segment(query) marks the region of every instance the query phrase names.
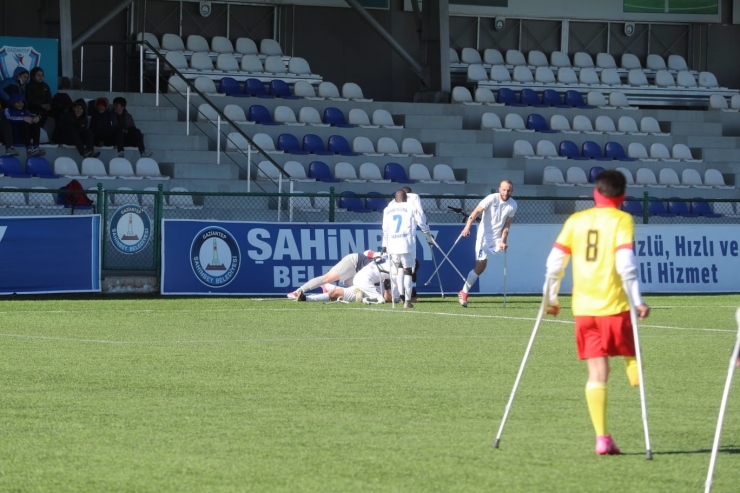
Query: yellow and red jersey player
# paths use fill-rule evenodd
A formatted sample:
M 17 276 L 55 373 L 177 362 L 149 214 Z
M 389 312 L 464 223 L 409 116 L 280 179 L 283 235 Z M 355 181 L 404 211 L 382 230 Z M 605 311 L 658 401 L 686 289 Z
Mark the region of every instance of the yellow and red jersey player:
M 626 183 L 623 174 L 614 170 L 606 170 L 599 174 L 595 181 L 594 197 L 595 207 L 572 215 L 566 222 L 555 243 L 547 261 L 547 314 L 558 315 L 560 308 L 557 296 L 564 270 L 571 259 L 573 280 L 572 309 L 574 315 L 578 358 L 587 361 L 589 375 L 586 387 L 586 398 L 591 418 L 596 434 L 596 454 L 618 454 L 619 450 L 608 432 L 606 415 L 609 357 L 624 356 L 630 385 L 640 385 L 635 353 L 635 344 L 629 311 L 630 307 L 625 287 L 629 291 L 640 320 L 648 316 L 650 310 L 641 297 L 633 248 L 634 224 L 631 216 L 619 209 L 624 197 Z

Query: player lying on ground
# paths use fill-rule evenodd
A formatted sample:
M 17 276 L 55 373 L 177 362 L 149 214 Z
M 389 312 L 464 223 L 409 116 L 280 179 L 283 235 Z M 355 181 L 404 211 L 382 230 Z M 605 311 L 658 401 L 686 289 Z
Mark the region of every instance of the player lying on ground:
M 365 301 L 377 303 L 390 302 L 392 294 L 387 288 L 389 287 L 391 262 L 388 257 L 379 257 L 364 267 L 353 277 L 351 287 L 341 287 L 328 283 L 323 285 L 325 292 L 321 294 L 310 294 L 305 297 L 306 301 L 330 301 L 361 302 Z
M 364 267 L 370 263 L 375 256 L 380 256 L 380 253 L 368 250 L 362 253 L 353 253 L 345 256 L 327 272 L 321 276 L 314 277 L 296 290 L 287 294 L 287 298 L 299 301 L 306 301 L 305 293 L 317 288 L 324 284 L 331 283 L 341 282 L 348 286 L 352 286 L 352 280 L 357 273 Z

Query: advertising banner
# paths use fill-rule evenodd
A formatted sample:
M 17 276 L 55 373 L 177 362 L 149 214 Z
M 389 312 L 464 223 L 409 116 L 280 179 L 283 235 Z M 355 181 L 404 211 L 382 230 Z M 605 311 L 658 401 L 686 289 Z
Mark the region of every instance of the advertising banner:
M 0 36 L 0 79 L 11 77 L 17 67 L 22 66 L 30 72 L 32 68 L 39 66 L 43 69 L 45 77 L 44 81 L 49 85 L 52 96 L 58 92 L 58 40 L 49 38 L 33 38 Z
M 0 217 L 0 294 L 32 294 L 78 292 L 100 292 L 101 269 L 100 252 L 100 215 L 73 216 L 20 217 Z

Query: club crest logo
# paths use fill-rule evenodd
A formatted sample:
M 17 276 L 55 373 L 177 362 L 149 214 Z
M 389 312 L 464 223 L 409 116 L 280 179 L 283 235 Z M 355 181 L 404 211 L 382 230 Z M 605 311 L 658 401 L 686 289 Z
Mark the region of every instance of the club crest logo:
M 146 211 L 138 205 L 132 204 L 128 204 L 122 206 L 116 210 L 112 217 L 109 230 L 110 238 L 116 249 L 125 254 L 133 254 L 138 252 L 144 248 L 150 240 L 151 236 L 151 221 Z
M 191 265 L 196 276 L 205 285 L 216 288 L 226 286 L 235 278 L 239 270 L 241 257 L 239 248 L 236 240 L 228 231 L 222 228 L 213 226 L 201 230 L 195 237 L 191 246 Z
M 23 67 L 29 71 L 33 68 L 40 65 L 41 58 L 41 54 L 31 46 L 23 47 L 10 46 L 4 45 L 0 50 L 0 73 L 3 79 L 11 77 L 17 67 Z

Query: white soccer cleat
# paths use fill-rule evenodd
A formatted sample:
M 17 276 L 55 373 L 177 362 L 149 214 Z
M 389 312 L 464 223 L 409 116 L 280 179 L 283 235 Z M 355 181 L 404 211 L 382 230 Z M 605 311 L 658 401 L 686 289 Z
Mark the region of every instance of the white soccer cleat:
M 303 294 L 301 289 L 298 289 L 297 291 L 291 292 L 286 295 L 288 299 L 295 300 L 296 300 L 301 296 L 299 295 Z

